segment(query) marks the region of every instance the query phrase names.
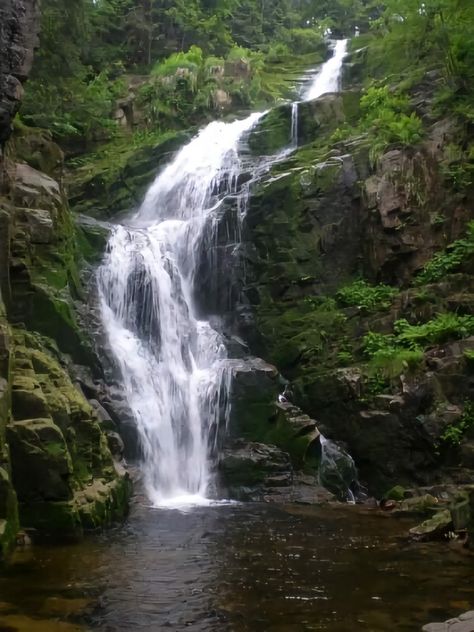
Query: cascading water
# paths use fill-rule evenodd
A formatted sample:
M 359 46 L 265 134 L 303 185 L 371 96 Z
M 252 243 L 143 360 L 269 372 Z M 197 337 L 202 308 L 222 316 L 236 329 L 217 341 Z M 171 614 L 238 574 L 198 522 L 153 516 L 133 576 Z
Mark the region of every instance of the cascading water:
M 213 237 L 217 229 L 220 205 L 225 197 L 240 192 L 240 211 L 244 212 L 250 184 L 238 184 L 244 161 L 238 151 L 242 139 L 265 113 L 255 113 L 244 119 L 230 123 L 212 122 L 178 153 L 175 159 L 158 176 L 148 191 L 142 205 L 128 226 L 118 226 L 110 238 L 105 259 L 97 274 L 103 323 L 120 369 L 127 399 L 136 421 L 142 445 L 144 482 L 148 496 L 155 505 L 172 505 L 205 502 L 211 482 L 211 457 L 216 448 L 220 420 L 228 415 L 228 397 L 231 376 L 225 362 L 227 355 L 222 338 L 207 321 L 200 320 L 194 299 L 195 277 L 204 246 L 211 257 Z M 320 86 L 319 91 L 337 86 L 345 47 L 345 42 L 336 45 L 335 56 L 325 64 L 315 80 Z M 297 106 L 293 109 L 292 148 L 297 146 Z M 265 161 L 264 170 L 282 158 L 281 152 Z M 263 165 L 255 166 L 255 173 L 259 174 Z
M 297 101 L 292 103 L 291 120 L 291 148 L 298 148 L 298 105 Z
M 183 500 L 193 501 L 205 498 L 210 482 L 209 451 L 211 437 L 216 438 L 221 410 L 225 403 L 229 377 L 225 369 L 226 351 L 220 336 L 208 323 L 198 320 L 193 299 L 193 280 L 201 237 L 206 226 L 213 223 L 219 200 L 236 189 L 241 166 L 237 151 L 239 139 L 262 115 L 254 113 L 246 119 L 229 124 L 213 122 L 179 152 L 175 160 L 155 179 L 130 227 L 118 226 L 110 239 L 105 260 L 99 271 L 99 285 L 103 319 L 110 343 L 120 367 L 128 401 L 136 419 L 142 444 L 144 481 L 148 495 L 156 505 Z
M 336 92 L 340 89 L 341 71 L 342 65 L 347 53 L 347 47 L 348 39 L 336 40 L 334 48 L 333 55 L 322 67 L 303 95 L 305 100 L 313 100 L 327 93 Z

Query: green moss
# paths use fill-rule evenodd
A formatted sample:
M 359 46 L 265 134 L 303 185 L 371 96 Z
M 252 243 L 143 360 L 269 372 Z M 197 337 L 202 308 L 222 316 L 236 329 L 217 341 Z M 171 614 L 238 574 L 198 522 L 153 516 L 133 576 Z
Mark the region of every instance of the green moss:
M 42 536 L 53 536 L 58 539 L 65 538 L 80 538 L 83 534 L 83 529 L 78 509 L 74 501 L 69 501 L 65 502 L 44 502 L 20 503 L 20 520 L 23 527 L 38 530 Z
M 384 498 L 388 500 L 401 501 L 405 500 L 405 489 L 402 485 L 398 485 L 393 487 L 384 494 Z

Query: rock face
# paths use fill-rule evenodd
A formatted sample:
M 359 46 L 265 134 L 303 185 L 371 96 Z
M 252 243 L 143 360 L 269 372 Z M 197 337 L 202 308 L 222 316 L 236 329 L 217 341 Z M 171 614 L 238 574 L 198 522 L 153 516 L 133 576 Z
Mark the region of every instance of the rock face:
M 39 0 L 5 0 L 0 7 L 0 48 L 2 52 L 0 63 L 0 149 L 3 153 L 3 145 L 10 135 L 11 131 L 11 123 L 19 107 L 23 92 L 22 83 L 28 76 L 33 60 L 34 51 L 38 44 L 39 20 Z M 3 172 L 2 161 L 2 155 L 0 152 L 0 171 Z
M 1 196 L 8 189 L 9 183 L 4 156 L 4 145 L 11 133 L 11 123 L 19 107 L 22 94 L 22 83 L 26 78 L 31 67 L 34 50 L 38 43 L 39 17 L 39 3 L 35 0 L 16 1 L 12 0 L 5 0 L 0 7 L 0 48 L 2 52 L 0 63 L 0 557 L 9 549 L 14 541 L 18 527 L 18 512 L 16 495 L 11 482 L 11 469 L 9 449 L 6 443 L 6 427 L 10 417 L 10 373 L 12 349 L 11 331 L 7 321 L 3 295 L 8 294 L 10 229 L 10 204 Z
M 297 405 L 317 420 L 322 433 L 328 438 L 343 441 L 373 493 L 382 494 L 396 483 L 431 484 L 444 476 L 465 484 L 472 480 L 472 448 L 466 435 L 459 449 L 443 444 L 445 432 L 467 412 L 474 395 L 469 359 L 471 339 L 436 344 L 427 349 L 417 373 L 402 365 L 396 376 L 370 375 L 363 349 L 363 338 L 367 332 L 392 333 L 396 322 L 403 318 L 412 323 L 425 322 L 444 312 L 473 313 L 472 257 L 457 272 L 424 287 L 409 287 L 431 256 L 462 235 L 469 217 L 471 198 L 457 194 L 443 176 L 444 143 L 455 142 L 455 126 L 445 123 L 441 142 L 439 124 L 428 131 L 426 141 L 415 147 L 390 147 L 373 162 L 365 136 L 334 142 L 333 131 L 357 115 L 357 90 L 300 105 L 300 148 L 277 165 L 254 188 L 242 230 L 241 265 L 234 282 L 238 286 L 234 323 L 238 334 L 249 344 L 252 352 L 273 363 L 292 384 Z M 264 153 L 288 146 L 291 124 L 291 108 L 283 105 L 265 116 L 249 137 L 252 151 Z M 370 282 L 392 284 L 395 296 L 386 308 L 371 310 L 346 306 L 337 299 L 337 290 L 362 276 Z M 219 285 L 225 288 L 225 271 Z
M 101 395 L 101 368 L 78 307 L 84 294 L 80 273 L 83 263 L 79 241 L 62 184 L 63 155 L 48 133 L 23 128 L 8 142 L 7 161 L 3 157 L 4 144 L 10 136 L 11 122 L 18 108 L 22 93 L 21 82 L 26 79 L 31 66 L 39 25 L 39 3 L 33 0 L 5 1 L 0 8 L 0 47 L 5 53 L 0 60 L 0 291 L 0 557 L 8 552 L 14 542 L 19 527 L 30 529 L 33 535 L 63 537 L 79 536 L 85 530 L 104 526 L 126 514 L 131 482 L 123 467 L 120 441 L 114 436 L 115 424 L 105 422 L 88 402 L 82 389 L 97 397 Z M 85 254 L 89 256 L 95 245 L 91 236 L 92 244 Z
M 298 502 L 312 504 L 334 499 L 333 493 L 345 500 L 344 494 L 338 494 L 340 487 L 332 483 L 339 477 L 340 463 L 327 464 L 325 481 L 329 483 L 326 489 L 322 480 L 322 459 L 321 438 L 315 420 L 306 415 L 297 407 L 278 394 L 284 390 L 284 383 L 276 368 L 259 358 L 248 358 L 228 361 L 232 372 L 232 383 L 230 413 L 223 439 L 223 445 L 219 455 L 219 482 L 223 495 L 241 500 L 253 500 L 273 502 Z

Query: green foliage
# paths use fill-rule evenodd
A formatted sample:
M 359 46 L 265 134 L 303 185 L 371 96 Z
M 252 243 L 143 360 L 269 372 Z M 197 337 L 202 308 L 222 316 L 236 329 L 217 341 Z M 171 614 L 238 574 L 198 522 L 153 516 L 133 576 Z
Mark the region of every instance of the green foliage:
M 453 447 L 459 446 L 467 432 L 474 427 L 474 402 L 469 400 L 464 403 L 464 409 L 460 418 L 446 427 L 440 438 L 443 443 Z
M 403 373 L 416 370 L 423 361 L 423 349 L 432 344 L 440 344 L 450 340 L 468 337 L 474 333 L 474 316 L 463 316 L 451 313 L 444 313 L 425 323 L 413 325 L 404 319 L 394 322 L 394 334 L 382 334 L 374 332 L 369 332 L 364 336 L 362 346 L 365 356 L 370 360 L 369 367 L 372 374 L 380 374 L 389 380 Z
M 460 315 L 448 312 L 439 315 L 435 318 L 425 323 L 416 325 L 411 325 L 407 320 L 403 319 L 397 321 L 394 326 L 397 344 L 412 349 L 417 349 L 422 346 L 443 343 L 450 340 L 468 337 L 474 333 L 474 316 L 464 315 Z
M 390 305 L 393 298 L 397 293 L 396 289 L 386 285 L 381 284 L 377 285 L 371 285 L 363 280 L 358 280 L 349 285 L 342 288 L 337 292 L 337 298 L 343 305 L 358 307 L 367 311 L 375 311 L 381 309 L 387 309 Z
M 423 352 L 419 349 L 409 349 L 403 348 L 396 336 L 369 332 L 364 338 L 363 343 L 363 347 L 365 354 L 370 360 L 369 368 L 371 375 L 380 375 L 387 379 L 392 379 L 398 376 L 403 372 L 412 372 L 418 368 L 423 360 Z
M 288 48 L 292 53 L 299 54 L 311 53 L 325 48 L 323 36 L 318 30 L 310 28 L 294 28 L 286 31 L 284 41 Z
M 50 129 L 57 138 L 81 135 L 89 138 L 99 135 L 108 135 L 115 129 L 115 125 L 111 117 L 114 101 L 123 88 L 121 82 L 111 82 L 105 72 L 97 75 L 89 80 L 84 79 L 85 74 L 60 80 L 55 83 L 51 82 L 46 83 L 41 80 L 33 79 L 28 83 L 29 89 L 26 93 L 23 104 L 22 115 L 24 121 L 33 127 L 42 127 Z M 40 109 L 37 103 L 41 103 Z
M 471 370 L 474 368 L 474 350 L 469 349 L 464 351 L 463 355 L 466 362 L 468 366 Z
M 416 283 L 419 285 L 435 282 L 441 280 L 447 274 L 454 272 L 460 268 L 462 264 L 468 262 L 474 255 L 474 222 L 469 222 L 467 229 L 467 233 L 465 238 L 457 240 L 447 247 L 445 251 L 435 255 L 431 261 L 427 263 L 423 271 L 417 276 Z
M 444 313 L 425 323 L 412 325 L 405 319 L 400 319 L 394 323 L 394 334 L 383 334 L 370 332 L 363 338 L 363 349 L 368 358 L 372 358 L 378 354 L 384 356 L 401 349 L 418 351 L 431 344 L 439 344 L 450 340 L 468 337 L 474 333 L 474 316 L 461 315 L 449 313 Z
M 369 87 L 362 97 L 360 102 L 362 117 L 360 124 L 361 130 L 367 133 L 371 141 L 371 158 L 373 162 L 390 144 L 394 143 L 404 146 L 416 144 L 423 138 L 423 125 L 421 119 L 413 112 L 409 113 L 410 105 L 407 96 L 391 92 L 390 87 L 386 85 L 382 87 Z
M 412 372 L 420 366 L 423 360 L 423 352 L 420 350 L 414 350 L 395 348 L 389 348 L 385 349 L 381 349 L 374 354 L 371 359 L 370 367 L 372 371 L 378 371 L 386 377 L 390 379 L 397 377 L 402 373 Z
M 179 52 L 171 55 L 163 61 L 156 63 L 151 73 L 160 76 L 166 76 L 175 75 L 178 70 L 185 69 L 197 74 L 202 68 L 204 61 L 203 53 L 202 49 L 194 45 L 186 52 Z

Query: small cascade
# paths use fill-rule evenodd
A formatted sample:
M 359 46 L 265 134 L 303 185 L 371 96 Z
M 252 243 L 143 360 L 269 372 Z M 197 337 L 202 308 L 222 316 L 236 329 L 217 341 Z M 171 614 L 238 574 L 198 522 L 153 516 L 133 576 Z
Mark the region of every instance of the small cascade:
M 341 73 L 342 65 L 347 53 L 347 49 L 348 39 L 336 40 L 333 55 L 321 68 L 307 89 L 304 95 L 304 100 L 313 100 L 327 93 L 336 92 L 340 89 Z
M 296 149 L 298 148 L 298 102 L 292 102 L 291 119 L 291 148 Z
M 140 208 L 128 225 L 117 226 L 109 240 L 104 261 L 97 274 L 103 324 L 120 370 L 126 397 L 136 420 L 142 447 L 142 469 L 146 493 L 156 506 L 207 503 L 211 484 L 212 463 L 218 446 L 219 427 L 228 419 L 231 373 L 226 362 L 227 354 L 223 338 L 201 314 L 206 311 L 198 299 L 198 294 L 218 294 L 214 279 L 221 262 L 216 255 L 218 242 L 224 238 L 224 249 L 232 252 L 238 250 L 241 222 L 246 211 L 251 184 L 298 145 L 298 103 L 292 106 L 291 148 L 256 162 L 245 150 L 245 137 L 266 112 L 252 114 L 246 118 L 229 123 L 216 121 L 209 124 L 179 152 L 174 159 L 157 177 L 149 189 Z M 339 43 L 332 58 L 322 68 L 318 75 L 327 86 L 337 86 L 345 47 Z M 219 234 L 227 198 L 236 199 L 237 216 L 225 225 L 224 235 Z M 227 285 L 232 287 L 232 272 L 228 272 Z M 253 177 L 241 178 L 245 172 Z
M 355 502 L 357 491 L 359 487 L 357 479 L 357 470 L 353 458 L 345 451 L 333 442 L 321 435 L 320 438 L 321 454 L 319 468 L 319 478 L 321 485 L 336 495 L 340 500 L 348 502 Z

